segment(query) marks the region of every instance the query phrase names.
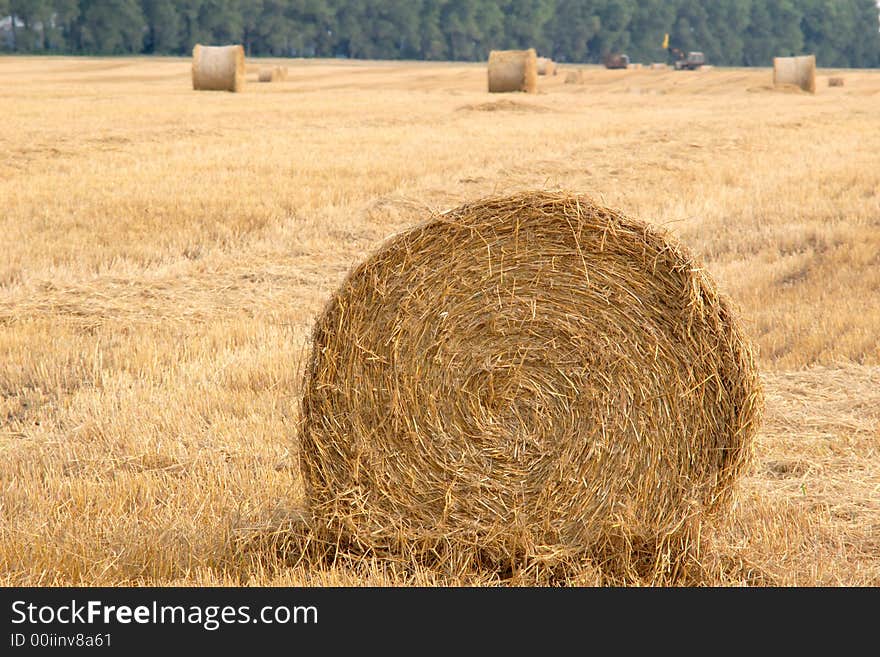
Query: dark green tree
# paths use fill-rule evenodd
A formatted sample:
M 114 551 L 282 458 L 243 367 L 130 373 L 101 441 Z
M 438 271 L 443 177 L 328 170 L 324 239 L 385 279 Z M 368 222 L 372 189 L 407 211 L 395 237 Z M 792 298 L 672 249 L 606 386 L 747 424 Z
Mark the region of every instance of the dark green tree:
M 80 0 L 80 25 L 82 49 L 86 52 L 112 54 L 142 53 L 146 23 L 140 4 L 137 0 Z
M 857 67 L 880 67 L 880 19 L 874 0 L 854 0 L 855 27 L 852 37 L 846 49 L 848 53 L 846 66 Z
M 203 43 L 208 45 L 219 44 L 241 43 L 244 30 L 244 14 L 241 0 L 201 0 L 198 15 L 199 33 Z
M 712 63 L 723 65 L 742 65 L 745 48 L 745 40 L 744 36 L 749 26 L 753 0 L 726 0 L 722 2 L 714 2 L 706 3 L 707 21 L 711 28 L 714 38 L 712 47 L 706 46 L 705 50 Z
M 601 61 L 608 53 L 619 53 L 626 52 L 629 48 L 631 36 L 629 30 L 630 22 L 636 10 L 636 2 L 632 0 L 605 0 L 596 3 L 600 19 L 600 29 L 590 43 L 590 51 L 594 61 Z
M 601 20 L 595 3 L 578 0 L 558 0 L 555 14 L 549 26 L 550 36 L 553 45 L 552 50 L 552 57 L 561 61 L 586 62 L 590 60 L 591 56 L 589 48 L 590 43 L 600 31 Z
M 665 62 L 667 58 L 667 52 L 663 47 L 663 39 L 665 34 L 670 33 L 677 13 L 677 4 L 668 0 L 640 0 L 632 17 L 629 29 L 630 35 L 630 45 L 628 53 L 634 61 L 649 62 Z
M 477 59 L 482 51 L 480 44 L 482 37 L 482 32 L 476 15 L 477 3 L 473 0 L 449 0 L 442 8 L 440 14 L 440 20 L 446 34 L 448 47 L 447 45 L 446 52 L 449 59 L 458 60 L 470 60 Z
M 195 43 L 216 44 L 243 43 L 249 55 L 482 60 L 492 48 L 536 48 L 539 54 L 563 61 L 598 62 L 607 52 L 627 52 L 632 60 L 646 62 L 664 60 L 663 34 L 670 34 L 670 45 L 683 51 L 702 50 L 713 64 L 768 66 L 773 57 L 814 52 L 820 66 L 880 66 L 880 24 L 876 0 L 595 0 L 0 0 L 0 17 L 16 16 L 0 48 L 23 52 L 188 54 Z
M 429 60 L 440 60 L 448 57 L 446 37 L 441 27 L 441 10 L 442 6 L 440 2 L 424 1 L 421 6 L 419 13 L 419 54 L 421 58 Z
M 181 51 L 181 18 L 174 0 L 142 0 L 142 8 L 147 27 L 147 32 L 144 42 L 144 53 L 169 53 Z
M 539 53 L 549 53 L 552 49 L 552 44 L 549 37 L 549 26 L 554 17 L 555 9 L 555 3 L 551 0 L 508 0 L 502 6 L 505 19 L 505 47 L 519 49 L 533 47 L 537 49 Z
M 779 56 L 804 54 L 803 36 L 800 25 L 802 16 L 800 6 L 804 0 L 797 1 L 793 0 L 768 0 L 768 6 L 771 18 L 772 32 L 772 41 L 775 46 Z M 762 65 L 768 65 L 769 61 L 765 61 Z

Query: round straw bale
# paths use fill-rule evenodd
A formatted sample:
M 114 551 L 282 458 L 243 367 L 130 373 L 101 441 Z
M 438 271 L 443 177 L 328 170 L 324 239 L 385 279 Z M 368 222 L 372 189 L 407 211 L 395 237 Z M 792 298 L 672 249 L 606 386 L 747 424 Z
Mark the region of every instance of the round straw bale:
M 272 68 L 266 68 L 260 69 L 258 76 L 258 82 L 274 82 L 279 81 L 282 79 L 280 70 L 277 66 Z
M 796 85 L 804 91 L 811 93 L 816 93 L 815 56 L 813 55 L 793 57 L 780 57 L 774 58 L 773 85 Z
M 193 49 L 192 74 L 193 90 L 219 90 L 237 92 L 243 91 L 245 80 L 245 61 L 244 50 L 241 45 L 219 46 L 204 46 L 197 43 Z
M 828 77 L 828 86 L 833 87 L 840 87 L 844 86 L 844 77 Z
M 552 59 L 545 57 L 538 57 L 536 60 L 536 69 L 538 75 L 543 76 L 556 75 L 556 64 Z
M 537 90 L 537 61 L 536 52 L 533 48 L 526 50 L 494 50 L 490 52 L 488 63 L 488 89 L 489 93 L 522 91 L 534 94 Z
M 728 510 L 734 484 L 747 462 L 763 402 L 752 350 L 730 308 L 703 267 L 682 247 L 660 230 L 574 194 L 535 192 L 487 199 L 436 216 L 391 240 L 350 273 L 316 322 L 301 400 L 300 461 L 316 531 L 329 533 L 332 541 L 373 551 L 403 551 L 403 555 L 450 554 L 481 564 L 506 564 L 549 556 L 596 559 L 608 568 L 656 567 L 695 546 L 703 518 Z
M 579 70 L 571 71 L 567 73 L 563 83 L 567 84 L 583 84 L 584 80 L 584 76 L 583 71 Z

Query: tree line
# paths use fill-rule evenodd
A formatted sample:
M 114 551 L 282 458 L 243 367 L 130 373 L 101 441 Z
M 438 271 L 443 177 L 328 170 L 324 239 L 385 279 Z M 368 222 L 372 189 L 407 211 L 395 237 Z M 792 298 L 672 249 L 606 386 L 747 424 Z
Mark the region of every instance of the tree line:
M 242 43 L 249 55 L 437 60 L 484 60 L 491 49 L 536 47 L 539 54 L 563 62 L 600 62 L 608 52 L 628 53 L 632 61 L 667 61 L 662 38 L 669 33 L 669 45 L 683 51 L 702 50 L 711 64 L 739 66 L 768 66 L 774 56 L 815 53 L 820 67 L 880 67 L 880 37 L 877 0 L 101 0 L 0 0 L 0 48 L 5 52 L 64 54 L 189 54 L 195 43 L 215 44 Z

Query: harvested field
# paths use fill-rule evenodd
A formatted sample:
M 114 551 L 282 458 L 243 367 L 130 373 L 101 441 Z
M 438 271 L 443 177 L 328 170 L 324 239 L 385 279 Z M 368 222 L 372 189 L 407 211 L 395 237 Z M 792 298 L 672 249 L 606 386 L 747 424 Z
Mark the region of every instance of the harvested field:
M 845 76 L 845 87 L 818 86 L 815 94 L 774 92 L 771 69 L 716 69 L 696 74 L 666 70 L 611 71 L 581 64 L 582 84 L 564 84 L 570 65 L 538 80 L 538 94 L 521 103 L 550 110 L 481 111 L 498 97 L 486 92 L 486 64 L 265 60 L 260 66 L 288 66 L 287 84 L 248 85 L 241 94 L 193 92 L 190 58 L 4 58 L 0 62 L 6 91 L 0 101 L 0 232 L 0 584 L 450 585 L 542 582 L 543 573 L 439 570 L 370 558 L 325 562 L 302 550 L 304 495 L 298 452 L 299 401 L 311 330 L 327 301 L 352 269 L 390 237 L 439 212 L 495 194 L 532 190 L 576 190 L 602 204 L 665 228 L 692 251 L 730 299 L 756 347 L 767 410 L 728 525 L 714 534 L 690 583 L 728 585 L 880 585 L 880 207 L 880 134 L 876 129 L 880 71 L 820 69 L 819 77 Z M 587 563 L 561 580 L 571 584 L 617 583 L 595 564 Z

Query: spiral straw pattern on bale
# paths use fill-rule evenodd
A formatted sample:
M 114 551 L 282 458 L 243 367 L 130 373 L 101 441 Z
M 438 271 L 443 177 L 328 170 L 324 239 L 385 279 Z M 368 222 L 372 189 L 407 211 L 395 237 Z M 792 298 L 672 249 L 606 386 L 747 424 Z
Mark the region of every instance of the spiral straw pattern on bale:
M 219 46 L 206 46 L 197 43 L 193 49 L 192 74 L 193 90 L 209 90 L 239 92 L 243 91 L 245 80 L 245 59 L 244 50 L 241 45 Z
M 491 50 L 488 61 L 488 91 L 492 93 L 515 92 L 535 93 L 537 89 L 537 59 L 536 52 L 534 48 L 526 50 Z
M 710 277 L 686 250 L 655 228 L 576 195 L 540 192 L 486 199 L 437 216 L 394 238 L 350 273 L 317 321 L 303 388 L 300 461 L 315 527 L 335 541 L 382 553 L 441 554 L 483 565 L 586 557 L 613 569 L 667 566 L 696 542 L 702 517 L 727 509 L 734 484 L 748 459 L 763 401 L 751 347 Z

